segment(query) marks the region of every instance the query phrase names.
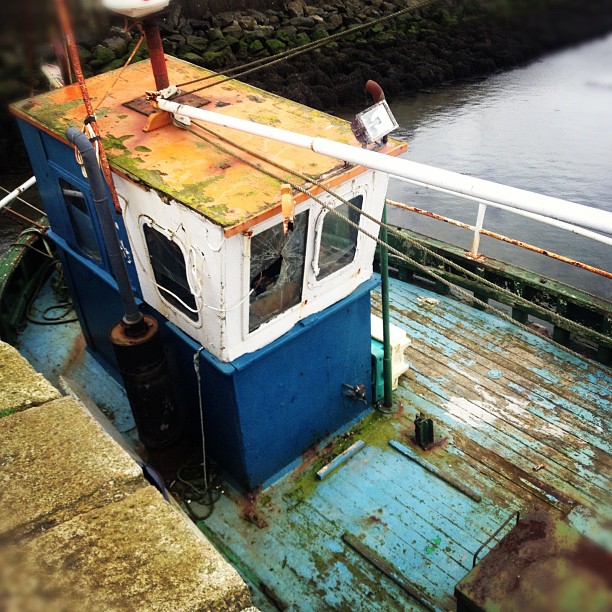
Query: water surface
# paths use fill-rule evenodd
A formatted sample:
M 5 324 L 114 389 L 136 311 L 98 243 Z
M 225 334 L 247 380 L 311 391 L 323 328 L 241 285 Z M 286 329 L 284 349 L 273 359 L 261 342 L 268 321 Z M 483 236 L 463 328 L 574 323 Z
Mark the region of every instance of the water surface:
M 407 159 L 612 211 L 612 34 L 605 38 L 544 58 L 529 65 L 473 83 L 452 85 L 438 91 L 392 101 L 391 107 L 400 125 L 398 133 L 409 141 Z M 552 250 L 601 268 L 612 270 L 610 248 L 602 244 L 489 207 L 485 220 L 485 228 Z M 484 237 L 481 244 L 483 253 L 503 258 L 611 299 L 612 281 L 596 275 L 586 275 L 580 270 Z M 447 215 L 471 224 L 476 220 L 477 204 L 443 195 L 393 180 L 389 192 L 389 198 Z M 389 217 L 392 222 L 467 247 L 472 243 L 469 232 L 411 214 L 391 209 Z

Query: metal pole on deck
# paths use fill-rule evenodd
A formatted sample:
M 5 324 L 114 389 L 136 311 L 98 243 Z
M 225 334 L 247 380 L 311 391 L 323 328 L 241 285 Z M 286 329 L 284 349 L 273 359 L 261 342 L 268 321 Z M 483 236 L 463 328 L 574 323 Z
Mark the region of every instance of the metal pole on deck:
M 149 18 L 142 21 L 146 40 L 149 51 L 149 56 L 157 90 L 163 90 L 169 86 L 169 78 L 167 70 L 161 36 L 157 22 L 154 18 Z
M 380 263 L 382 283 L 382 308 L 383 330 L 383 345 L 384 349 L 383 362 L 384 396 L 384 406 L 388 409 L 392 407 L 392 368 L 390 338 L 389 284 L 388 257 L 388 249 L 385 245 L 387 244 L 388 236 L 386 227 L 387 217 L 386 211 L 387 207 L 386 202 L 383 208 L 382 219 L 382 223 L 380 231 L 380 238 L 382 242 L 380 254 Z

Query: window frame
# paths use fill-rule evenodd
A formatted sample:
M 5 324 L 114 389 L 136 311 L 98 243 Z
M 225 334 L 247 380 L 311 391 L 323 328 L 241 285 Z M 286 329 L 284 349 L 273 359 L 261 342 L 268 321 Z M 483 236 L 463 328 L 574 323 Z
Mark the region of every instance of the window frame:
M 348 270 L 352 270 L 359 259 L 361 253 L 363 241 L 365 237 L 361 231 L 363 215 L 359 215 L 357 239 L 355 245 L 355 252 L 351 262 L 320 279 L 318 277 L 320 270 L 320 264 L 321 244 L 323 236 L 323 228 L 325 220 L 331 209 L 335 209 L 344 204 L 332 196 L 324 200 L 326 207 L 318 206 L 321 208 L 314 221 L 314 238 L 313 242 L 314 246 L 311 260 L 310 273 L 311 279 L 309 283 L 310 288 L 315 287 L 322 286 L 328 283 L 330 279 L 336 279 Z M 367 201 L 367 189 L 360 187 L 340 197 L 350 202 L 358 197 L 362 197 L 361 210 L 363 213 L 366 208 Z
M 52 179 L 53 188 L 63 206 L 55 206 L 48 211 L 52 229 L 77 255 L 110 273 L 110 268 L 106 248 L 89 184 L 87 180 L 72 174 L 51 160 L 49 160 L 49 178 Z M 67 183 L 74 189 L 82 194 L 89 218 L 92 224 L 94 237 L 97 243 L 100 259 L 93 257 L 83 249 L 75 230 L 69 210 L 69 205 L 66 200 L 63 191 L 61 181 Z M 55 210 L 59 213 L 59 218 L 51 219 Z
M 160 225 L 153 219 L 146 215 L 141 215 L 139 219 L 139 225 L 146 262 L 146 267 L 143 271 L 156 294 L 164 305 L 171 309 L 173 313 L 181 317 L 192 327 L 200 327 L 202 323 L 202 287 L 194 288 L 192 275 L 190 271 L 190 260 L 189 253 L 194 248 L 188 249 L 174 232 Z M 165 293 L 171 293 L 170 289 L 164 287 L 159 283 L 152 263 L 150 251 L 145 231 L 145 226 L 157 232 L 167 240 L 177 246 L 182 256 L 185 269 L 185 278 L 189 291 L 193 297 L 195 306 L 193 310 L 176 295 L 176 300 L 182 304 L 183 308 L 167 298 Z
M 252 254 L 251 250 L 253 238 L 276 226 L 282 227 L 283 221 L 282 217 L 278 215 L 262 223 L 257 227 L 257 231 L 245 236 L 244 258 L 245 264 L 243 268 L 244 277 L 243 282 L 243 295 L 247 296 L 242 312 L 243 316 L 242 335 L 243 341 L 258 334 L 265 334 L 267 329 L 279 322 L 291 317 L 303 304 L 308 283 L 309 269 L 309 262 L 311 258 L 311 248 L 309 238 L 311 231 L 313 212 L 312 206 L 307 202 L 295 208 L 294 219 L 305 213 L 308 217 L 305 222 L 304 262 L 300 290 L 300 297 L 297 303 L 267 320 L 251 331 L 250 324 L 251 303 L 250 299 L 251 291 L 251 270 Z

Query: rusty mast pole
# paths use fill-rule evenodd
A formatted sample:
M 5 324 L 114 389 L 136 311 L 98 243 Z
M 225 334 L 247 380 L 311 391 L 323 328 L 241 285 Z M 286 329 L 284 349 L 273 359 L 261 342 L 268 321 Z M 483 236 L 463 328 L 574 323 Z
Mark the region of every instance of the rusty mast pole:
M 120 214 L 121 210 L 118 197 L 102 141 L 90 98 L 82 71 L 71 24 L 66 8 L 64 0 L 55 0 L 56 7 L 61 29 L 66 39 L 70 60 L 80 88 L 87 115 L 87 119 L 92 127 L 99 144 L 99 151 L 100 165 L 108 186 L 113 204 L 116 211 Z
M 151 65 L 155 81 L 156 89 L 159 91 L 165 89 L 169 86 L 169 80 L 163 47 L 159 29 L 157 22 L 155 18 L 148 18 L 143 20 L 143 27 L 148 48 Z

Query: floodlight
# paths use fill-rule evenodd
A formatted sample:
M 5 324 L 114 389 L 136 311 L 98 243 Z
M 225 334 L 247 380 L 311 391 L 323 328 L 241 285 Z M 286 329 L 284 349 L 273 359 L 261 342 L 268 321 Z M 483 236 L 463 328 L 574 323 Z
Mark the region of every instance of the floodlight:
M 399 126 L 385 100 L 380 101 L 357 115 L 351 124 L 351 128 L 356 138 L 363 146 L 381 140 Z

